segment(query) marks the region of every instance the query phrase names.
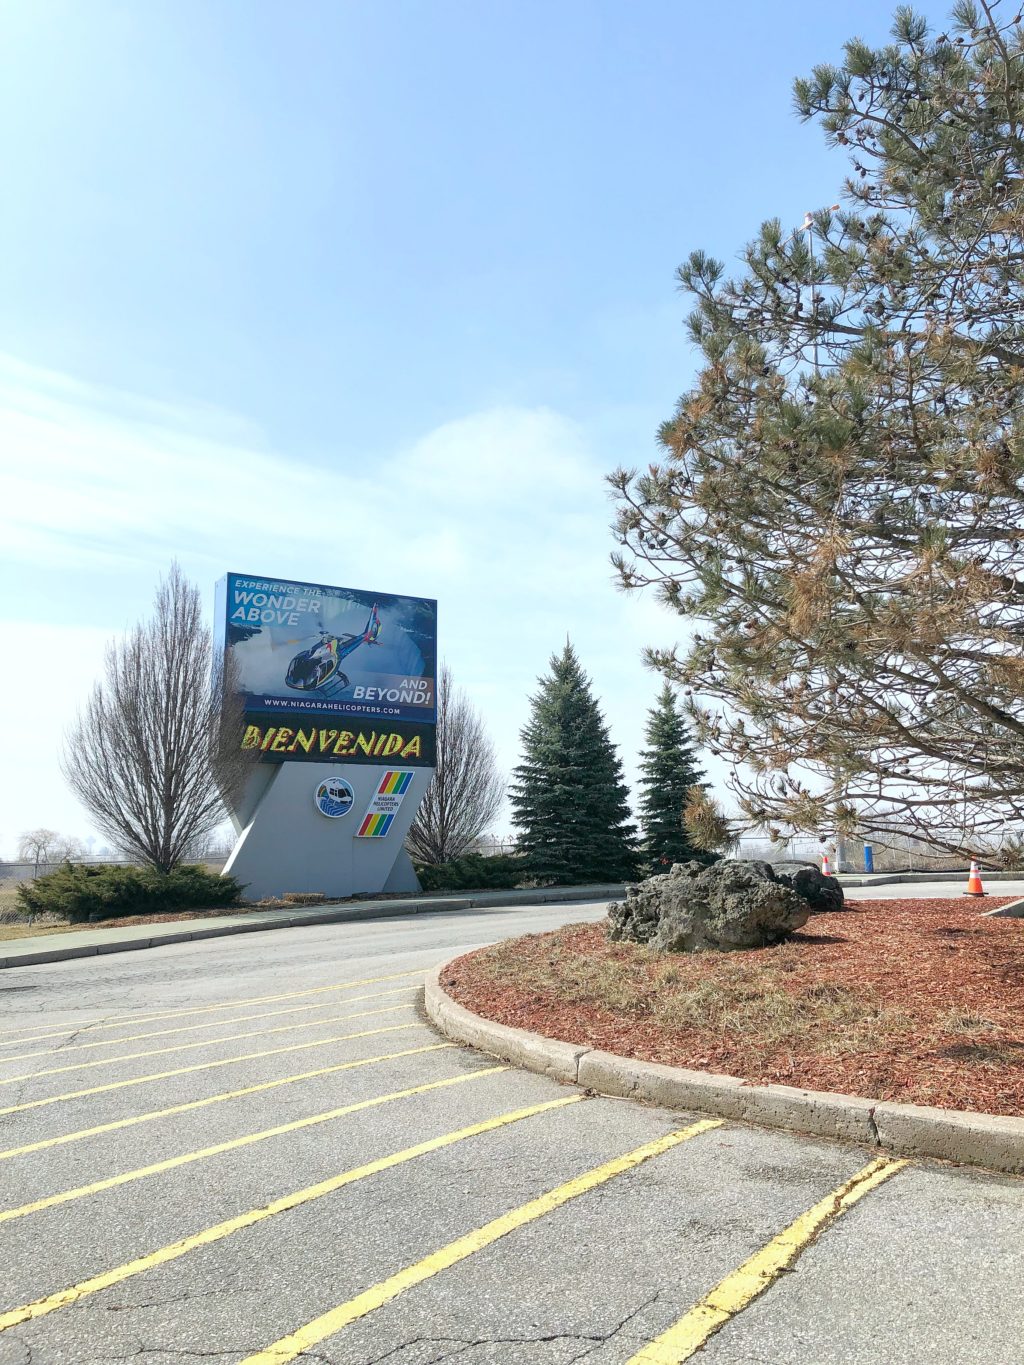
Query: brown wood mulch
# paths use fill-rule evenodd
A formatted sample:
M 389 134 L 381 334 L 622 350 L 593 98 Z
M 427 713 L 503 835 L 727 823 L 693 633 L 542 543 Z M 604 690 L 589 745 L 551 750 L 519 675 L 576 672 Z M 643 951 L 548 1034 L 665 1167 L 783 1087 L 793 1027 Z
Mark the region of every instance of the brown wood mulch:
M 608 942 L 604 924 L 575 925 L 476 951 L 455 960 L 442 978 L 449 995 L 477 1014 L 547 1036 L 645 1060 L 735 1075 L 749 1080 L 1004 1115 L 1024 1116 L 1024 920 L 982 916 L 1013 898 L 992 896 L 985 901 L 919 899 L 849 902 L 844 912 L 816 916 L 785 945 L 738 953 L 656 954 L 641 946 Z

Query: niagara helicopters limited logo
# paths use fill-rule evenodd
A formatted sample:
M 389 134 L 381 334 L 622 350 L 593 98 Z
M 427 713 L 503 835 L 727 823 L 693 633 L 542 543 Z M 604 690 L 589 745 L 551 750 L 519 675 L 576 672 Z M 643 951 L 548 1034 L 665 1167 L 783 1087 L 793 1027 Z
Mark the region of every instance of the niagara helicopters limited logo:
M 346 780 L 336 777 L 332 777 L 322 781 L 317 785 L 314 796 L 315 807 L 323 816 L 330 818 L 337 818 L 347 815 L 352 808 L 354 801 L 354 790 Z

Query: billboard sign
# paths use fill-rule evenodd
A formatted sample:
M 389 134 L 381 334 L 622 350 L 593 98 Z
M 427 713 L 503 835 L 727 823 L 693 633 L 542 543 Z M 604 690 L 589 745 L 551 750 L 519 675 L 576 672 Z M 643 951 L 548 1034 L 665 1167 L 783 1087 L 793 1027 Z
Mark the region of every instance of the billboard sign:
M 219 640 L 231 664 L 230 674 L 242 693 L 245 715 L 244 748 L 259 748 L 267 761 L 316 761 L 433 763 L 436 710 L 436 604 L 435 600 L 229 572 L 217 587 L 216 624 Z

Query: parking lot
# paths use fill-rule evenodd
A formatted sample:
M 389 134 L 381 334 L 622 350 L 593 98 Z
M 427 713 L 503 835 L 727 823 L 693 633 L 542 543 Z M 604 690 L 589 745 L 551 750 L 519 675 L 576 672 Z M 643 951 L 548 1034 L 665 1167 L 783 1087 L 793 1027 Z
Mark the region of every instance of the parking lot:
M 268 1365 L 302 1359 L 343 1365 L 514 1362 L 660 1365 L 695 1357 L 719 1365 L 789 1362 L 1024 1362 L 1024 1307 L 1017 1291 L 1024 1262 L 1024 1180 L 937 1164 L 888 1161 L 867 1150 L 589 1096 L 445 1042 L 424 1021 L 418 1007 L 423 971 L 477 944 L 603 913 L 579 905 L 439 915 L 258 934 L 0 972 L 0 1365 L 136 1360 L 161 1365 L 204 1359 Z

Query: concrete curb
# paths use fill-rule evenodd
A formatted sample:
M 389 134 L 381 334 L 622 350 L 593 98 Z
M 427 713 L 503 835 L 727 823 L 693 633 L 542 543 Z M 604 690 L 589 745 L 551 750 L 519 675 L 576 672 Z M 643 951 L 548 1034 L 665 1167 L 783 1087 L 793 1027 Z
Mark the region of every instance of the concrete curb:
M 984 912 L 984 917 L 997 917 L 1024 918 L 1024 898 L 1020 898 L 1007 904 L 1000 908 L 986 912 Z
M 810 1091 L 787 1086 L 750 1084 L 739 1078 L 639 1061 L 560 1041 L 484 1019 L 461 1006 L 446 993 L 440 981 L 449 964 L 445 964 L 425 976 L 425 1011 L 440 1033 L 522 1067 L 611 1096 L 646 1101 L 667 1108 L 696 1111 L 767 1127 L 787 1129 L 808 1135 L 856 1142 L 897 1156 L 938 1158 L 1012 1174 L 1024 1174 L 1024 1119 L 884 1102 L 835 1093 Z
M 16 951 L 16 940 L 7 945 L 0 943 L 0 969 L 57 962 L 79 958 L 150 948 L 239 934 L 352 921 L 373 920 L 417 914 L 443 913 L 473 909 L 506 909 L 521 905 L 527 906 L 612 900 L 623 896 L 626 888 L 618 886 L 551 888 L 503 893 L 483 893 L 462 897 L 386 901 L 322 908 L 302 913 L 272 912 L 265 918 L 257 914 L 222 924 L 199 921 L 178 921 L 179 925 L 197 926 L 161 929 L 157 926 L 139 926 L 139 933 L 133 937 L 101 939 L 93 942 Z M 116 934 L 118 930 L 96 930 L 95 934 Z

